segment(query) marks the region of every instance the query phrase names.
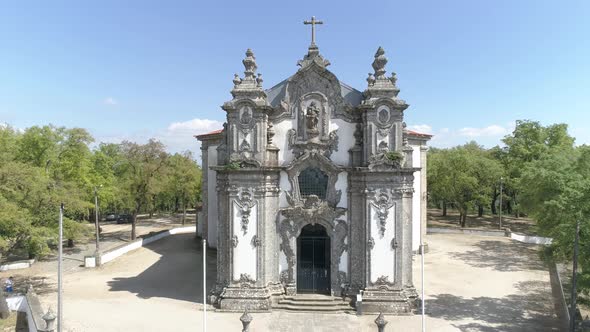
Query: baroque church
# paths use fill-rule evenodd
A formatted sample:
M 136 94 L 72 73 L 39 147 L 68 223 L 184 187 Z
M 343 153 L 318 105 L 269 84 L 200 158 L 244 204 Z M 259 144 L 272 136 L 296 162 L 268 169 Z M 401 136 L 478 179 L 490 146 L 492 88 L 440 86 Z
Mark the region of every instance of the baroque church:
M 222 105 L 228 119 L 221 130 L 195 137 L 201 142 L 203 177 L 203 210 L 199 218 L 198 232 L 217 252 L 217 281 L 209 300 L 221 310 L 251 310 L 264 311 L 296 305 L 297 298 L 311 294 L 323 294 L 343 302 L 346 307 L 368 313 L 382 312 L 403 314 L 411 312 L 417 300 L 412 273 L 412 260 L 420 245 L 420 233 L 426 230 L 426 144 L 431 136 L 407 130 L 403 117 L 408 104 L 399 98 L 396 74 L 386 75 L 387 58 L 383 49 L 379 47 L 371 64 L 375 72 L 368 75 L 366 88 L 361 92 L 340 81 L 328 68 L 330 62 L 320 54 L 313 31 L 314 25 L 319 23 L 312 18 L 312 42 L 294 75 L 266 90 L 253 53 L 249 48 L 242 62 L 245 68 L 243 77 L 235 75 L 231 92 L 233 98 Z

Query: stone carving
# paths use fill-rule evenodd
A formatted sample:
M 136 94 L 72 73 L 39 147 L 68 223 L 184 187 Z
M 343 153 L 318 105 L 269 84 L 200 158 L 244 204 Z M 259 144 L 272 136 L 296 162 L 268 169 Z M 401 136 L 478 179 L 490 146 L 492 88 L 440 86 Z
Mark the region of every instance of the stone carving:
M 306 121 L 307 133 L 310 137 L 315 137 L 319 135 L 318 125 L 319 119 L 319 110 L 317 106 L 315 101 L 312 101 L 308 107 L 307 106 L 307 111 L 305 117 L 306 117 Z
M 267 145 L 272 145 L 273 138 L 275 135 L 274 127 L 272 123 L 273 122 L 268 122 L 267 133 Z
M 388 98 L 394 104 L 396 109 L 403 110 L 409 106 L 405 102 L 397 97 L 399 90 L 396 85 L 397 80 L 393 72 L 391 79 L 385 76 L 386 71 L 385 66 L 388 61 L 385 55 L 385 51 L 380 46 L 375 54 L 372 66 L 374 70 L 374 75 L 369 73 L 369 78 L 367 78 L 368 88 L 362 93 L 365 97 L 364 104 L 367 105 L 373 104 L 384 98 Z
M 397 244 L 396 238 L 393 238 L 391 241 L 390 246 L 392 250 L 393 250 L 397 249 L 398 245 L 398 242 Z
M 356 126 L 354 134 L 353 133 L 355 140 L 355 145 L 357 146 L 361 146 L 363 142 L 363 132 L 362 125 L 361 123 L 357 123 Z
M 240 145 L 239 149 L 240 151 L 249 152 L 251 151 L 251 147 L 247 140 L 245 138 Z
M 293 151 L 294 154 L 297 158 L 304 154 L 305 151 L 317 151 L 329 158 L 333 152 L 338 150 L 338 146 L 339 138 L 336 130 L 331 131 L 328 135 L 327 139 L 321 140 L 299 140 L 297 137 L 297 132 L 294 128 L 287 131 L 287 136 L 288 148 Z
M 256 248 L 256 247 L 260 247 L 261 245 L 261 241 L 257 235 L 254 235 L 251 240 L 251 245 Z
M 255 283 L 255 281 L 249 274 L 245 273 L 241 274 L 240 273 L 240 277 L 238 281 L 239 282 L 241 287 L 244 288 L 248 288 L 252 287 Z
M 390 284 L 389 279 L 388 281 L 389 277 L 387 276 L 381 276 L 377 278 L 377 280 L 373 283 L 376 285 L 386 285 Z
M 257 87 L 261 88 L 262 86 L 263 80 L 262 75 L 263 74 L 259 73 L 258 72 L 256 80 L 257 83 Z
M 377 190 L 369 188 L 367 191 L 368 193 L 369 199 L 371 199 L 371 203 L 374 207 L 378 218 L 378 229 L 381 236 L 385 236 L 384 235 L 386 229 L 387 219 L 389 215 L 389 210 L 393 207 L 394 203 L 393 195 L 388 190 L 384 189 L 379 189 Z
M 346 289 L 348 286 L 348 282 L 347 275 L 346 273 L 342 271 L 338 271 L 338 276 L 337 281 L 340 286 L 344 289 Z
M 248 125 L 251 123 L 252 119 L 252 112 L 250 108 L 248 107 L 244 107 L 242 110 L 241 118 L 240 119 L 240 123 L 244 125 Z
M 289 272 L 288 270 L 284 270 L 280 272 L 280 278 L 279 276 L 280 281 L 283 286 L 286 286 L 289 281 Z
M 375 77 L 377 80 L 384 79 L 385 77 L 385 65 L 386 65 L 388 61 L 384 54 L 385 54 L 385 52 L 383 48 L 379 47 L 375 55 L 375 58 L 372 64 L 372 66 L 375 71 Z
M 383 107 L 379 109 L 378 114 L 378 120 L 381 124 L 385 124 L 389 122 L 390 117 L 389 110 L 385 107 Z
M 248 226 L 249 220 L 251 213 L 251 211 L 255 203 L 253 196 L 253 188 L 249 188 L 240 190 L 238 194 L 238 198 L 236 201 L 239 207 L 239 213 L 241 217 L 241 228 L 244 234 L 246 234 L 248 230 Z
M 237 235 L 233 235 L 232 237 L 232 241 L 231 241 L 233 249 L 234 247 L 235 249 L 238 245 L 239 241 Z
M 370 87 L 374 85 L 376 81 L 375 76 L 374 78 L 373 73 L 368 73 L 367 82 L 368 82 L 368 86 Z M 237 78 L 237 73 L 236 76 Z
M 262 77 L 260 73 L 256 76 L 257 65 L 255 56 L 251 49 L 246 49 L 246 56 L 242 62 L 244 66 L 244 78 L 240 78 L 236 73 L 233 79 L 234 87 L 231 92 L 234 98 L 235 99 L 246 98 L 254 100 L 262 100 L 266 99 L 266 94 L 262 88 Z
M 367 243 L 369 250 L 372 250 L 374 248 L 375 242 L 373 237 L 370 237 Z
M 399 152 L 395 151 L 389 151 L 388 145 L 386 141 L 381 141 L 378 146 L 377 153 L 370 156 L 369 161 L 369 168 L 372 170 L 382 169 L 387 170 L 392 169 L 396 169 L 400 168 L 403 160 L 403 156 Z

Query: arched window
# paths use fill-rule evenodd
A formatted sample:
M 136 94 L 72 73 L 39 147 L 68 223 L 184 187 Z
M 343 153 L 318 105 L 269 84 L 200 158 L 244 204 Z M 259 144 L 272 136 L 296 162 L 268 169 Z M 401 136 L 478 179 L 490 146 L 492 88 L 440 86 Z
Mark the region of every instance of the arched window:
M 327 190 L 328 180 L 328 175 L 323 172 L 318 168 L 312 167 L 304 169 L 299 175 L 298 180 L 300 192 L 302 198 L 306 198 L 312 195 L 316 195 L 321 199 L 325 199 Z

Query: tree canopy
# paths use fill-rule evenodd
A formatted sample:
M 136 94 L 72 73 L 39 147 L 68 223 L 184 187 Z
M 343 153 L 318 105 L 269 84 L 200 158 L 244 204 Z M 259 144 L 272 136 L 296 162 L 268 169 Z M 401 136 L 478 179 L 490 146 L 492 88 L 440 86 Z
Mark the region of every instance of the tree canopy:
M 66 239 L 77 240 L 88 228 L 80 224 L 90 220 L 94 210 L 94 188 L 97 188 L 101 212 L 126 212 L 135 214 L 147 212 L 179 210 L 178 202 L 182 202 L 184 208 L 195 207 L 199 195 L 201 170 L 190 153 L 170 155 L 159 141 L 151 140 L 145 144 L 123 142 L 119 144 L 103 143 L 93 146 L 94 139 L 86 129 L 58 127 L 52 125 L 31 127 L 21 131 L 2 124 L 0 128 L 0 253 L 6 256 L 19 250 L 24 251 L 31 257 L 45 256 L 57 242 L 57 228 L 60 202 L 65 204 L 64 232 Z

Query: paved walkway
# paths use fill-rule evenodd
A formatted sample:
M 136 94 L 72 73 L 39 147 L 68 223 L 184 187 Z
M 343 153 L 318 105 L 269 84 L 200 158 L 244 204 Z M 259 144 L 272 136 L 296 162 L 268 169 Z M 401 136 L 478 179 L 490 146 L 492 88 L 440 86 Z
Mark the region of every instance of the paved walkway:
M 426 274 L 427 331 L 558 331 L 552 303 L 548 271 L 538 259 L 536 246 L 522 244 L 508 239 L 458 235 L 437 235 L 427 236 L 431 252 L 427 254 Z M 169 237 L 128 254 L 98 269 L 85 270 L 68 274 L 65 279 L 65 301 L 64 310 L 66 331 L 98 331 L 201 331 L 202 321 L 201 296 L 202 292 L 200 244 L 195 243 L 190 233 Z M 276 311 L 271 313 L 253 313 L 252 331 L 376 331 L 375 317 L 343 314 L 305 314 Z M 241 331 L 240 314 L 208 312 L 208 331 Z M 420 316 L 386 317 L 388 323 L 386 331 L 420 331 Z M 213 251 L 208 253 L 209 286 L 214 278 L 215 255 Z M 46 294 L 43 298 L 44 304 L 55 303 L 55 294 Z M 415 260 L 415 284 L 419 286 L 419 260 Z

